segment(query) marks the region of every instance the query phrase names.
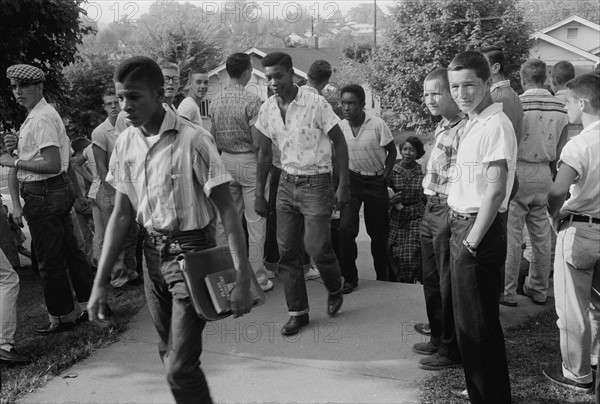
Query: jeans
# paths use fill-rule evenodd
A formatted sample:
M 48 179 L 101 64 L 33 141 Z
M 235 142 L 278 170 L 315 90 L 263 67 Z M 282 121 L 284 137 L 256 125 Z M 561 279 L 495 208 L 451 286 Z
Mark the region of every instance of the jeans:
M 21 195 L 25 202 L 23 209 L 23 213 L 28 223 L 31 234 L 33 246 L 43 284 L 44 297 L 51 323 L 73 322 L 81 312 L 80 307 L 75 304 L 75 300 L 82 304 L 88 301 L 93 282 L 93 276 L 84 253 L 78 248 L 70 213 L 74 200 L 70 186 L 70 182 L 66 176 L 58 175 L 47 180 L 21 184 Z M 73 295 L 74 290 L 76 300 Z
M 550 170 L 548 164 L 520 164 L 518 173 L 520 180 L 519 189 L 510 203 L 508 213 L 507 240 L 508 246 L 505 270 L 504 301 L 516 302 L 518 278 L 522 253 L 523 229 L 526 223 L 533 252 L 526 285 L 531 295 L 538 301 L 546 301 L 551 265 L 551 229 L 547 214 L 547 195 L 552 183 Z M 529 178 L 532 174 L 526 175 L 530 171 L 535 174 L 535 178 Z
M 188 290 L 176 259 L 181 252 L 198 251 L 215 246 L 214 235 L 208 234 L 206 229 L 180 233 L 163 239 L 151 236 L 147 238 L 144 247 L 144 253 L 147 264 L 144 268 L 145 284 L 145 293 L 150 314 L 160 339 L 158 348 L 160 357 L 166 367 L 168 383 L 177 404 L 210 404 L 212 401 L 206 379 L 200 367 L 200 356 L 202 352 L 202 333 L 206 322 L 196 314 L 189 296 Z
M 389 228 L 388 205 L 389 199 L 386 182 L 382 176 L 364 176 L 350 171 L 350 184 L 351 198 L 348 206 L 342 209 L 340 213 L 340 226 L 339 230 L 341 257 L 340 263 L 344 280 L 355 285 L 358 283 L 358 273 L 356 265 L 356 260 L 358 253 L 356 241 L 359 231 L 359 214 L 360 208 L 364 201 L 364 219 L 367 232 L 371 239 L 371 249 L 377 280 L 385 281 L 389 279 L 388 272 L 387 251 L 386 247 Z
M 451 252 L 451 273 L 452 295 L 456 333 L 462 359 L 467 387 L 471 402 L 475 404 L 511 404 L 511 393 L 503 332 L 499 319 L 498 291 L 500 284 L 500 275 L 499 268 L 506 259 L 506 238 L 501 219 L 497 216 L 478 246 L 475 258 L 463 244 L 475 221 L 475 217 L 463 218 L 450 214 L 448 218 L 451 232 L 450 248 Z
M 9 350 L 14 343 L 14 336 L 16 331 L 17 319 L 17 300 L 19 292 L 19 277 L 4 253 L 0 248 L 0 349 Z
M 309 256 L 319 270 L 323 282 L 330 294 L 339 292 L 342 287 L 342 281 L 340 268 L 332 246 L 330 226 L 333 198 L 331 174 L 322 174 L 307 176 L 291 176 L 282 171 L 277 200 L 277 236 L 280 256 L 279 271 L 283 283 L 289 315 L 296 316 L 308 313 L 309 308 L 303 269 L 301 262 L 302 229 L 304 226 L 304 245 Z
M 450 228 L 448 224 L 449 208 L 445 200 L 438 197 L 429 197 L 420 226 L 420 238 L 422 254 L 423 284 L 427 315 L 431 330 L 431 340 L 438 348 L 438 354 L 457 362 L 461 360 L 457 342 L 454 318 L 452 295 L 451 275 Z
M 122 287 L 125 283 L 138 277 L 136 270 L 137 265 L 135 256 L 137 241 L 138 226 L 134 219 L 132 220 L 129 227 L 125 243 L 112 270 L 110 283 L 114 288 Z M 106 229 L 110 217 L 114 208 L 115 194 L 108 191 L 103 183 L 99 188 L 96 200 L 101 213 L 104 227 Z
M 565 220 L 561 226 L 557 240 L 556 257 L 554 267 L 554 278 L 555 302 L 558 319 L 557 324 L 560 331 L 560 343 L 562 359 L 563 375 L 567 378 L 579 383 L 588 383 L 592 381 L 592 374 L 591 365 L 598 362 L 597 356 L 600 344 L 600 224 L 590 224 Z

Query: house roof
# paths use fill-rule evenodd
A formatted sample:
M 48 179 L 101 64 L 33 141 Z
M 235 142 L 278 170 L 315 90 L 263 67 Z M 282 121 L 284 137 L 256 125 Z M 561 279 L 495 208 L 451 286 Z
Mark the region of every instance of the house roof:
M 314 61 L 320 59 L 328 61 L 334 69 L 341 64 L 341 54 L 338 48 L 257 48 L 253 47 L 243 52 L 249 54 L 253 59 L 253 73 L 264 78 L 264 69 L 258 61 L 263 59 L 266 54 L 274 52 L 283 52 L 289 54 L 293 60 L 294 70 L 297 75 L 306 78 L 309 68 Z M 223 63 L 208 73 L 209 77 L 219 73 L 225 69 L 225 63 Z
M 600 63 L 600 57 L 593 54 L 577 47 L 569 44 L 563 41 L 546 34 L 541 31 L 539 31 L 532 34 L 530 38 L 537 40 L 543 40 L 550 43 L 554 45 L 581 56 L 596 63 Z
M 539 31 L 544 34 L 546 34 L 560 27 L 573 22 L 577 22 L 581 24 L 589 27 L 595 30 L 600 32 L 600 25 L 594 23 L 588 20 L 581 17 L 574 15 L 572 15 L 558 22 Z

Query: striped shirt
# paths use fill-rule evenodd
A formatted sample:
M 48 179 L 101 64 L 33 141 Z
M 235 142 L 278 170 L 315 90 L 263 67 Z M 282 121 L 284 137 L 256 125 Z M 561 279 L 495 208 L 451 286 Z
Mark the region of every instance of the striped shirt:
M 556 160 L 556 151 L 558 142 L 561 134 L 564 128 L 568 123 L 568 115 L 561 100 L 551 95 L 548 90 L 540 88 L 526 90 L 520 97 L 524 112 L 523 129 L 523 133 L 518 150 L 518 161 L 524 162 L 535 163 L 550 162 Z
M 127 195 L 136 213 L 136 221 L 145 226 L 150 233 L 168 233 L 201 229 L 208 225 L 215 217 L 217 210 L 208 198 L 212 190 L 219 185 L 231 182 L 232 178 L 223 165 L 211 135 L 199 126 L 191 124 L 171 111 L 167 110 L 160 128 L 158 141 L 150 147 L 139 128 L 130 127 L 118 137 L 111 159 L 109 177 L 114 182 L 116 190 Z
M 450 121 L 443 119 L 438 125 L 434 134 L 435 143 L 426 166 L 426 170 L 422 185 L 425 194 L 429 195 L 442 194 L 447 196 L 450 185 L 448 170 L 455 164 L 460 137 L 467 121 L 465 114 L 460 111 L 457 116 Z

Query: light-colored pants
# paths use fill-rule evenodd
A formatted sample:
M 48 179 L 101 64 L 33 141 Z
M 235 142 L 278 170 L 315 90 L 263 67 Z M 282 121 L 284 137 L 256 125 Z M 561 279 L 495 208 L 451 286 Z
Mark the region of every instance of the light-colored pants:
M 255 199 L 257 164 L 257 159 L 255 153 L 248 153 L 232 154 L 223 152 L 221 158 L 227 170 L 232 176 L 234 181 L 230 185 L 230 189 L 236 209 L 240 216 L 244 215 L 247 224 L 249 249 L 248 247 L 249 260 L 259 284 L 263 285 L 268 282 L 268 277 L 263 262 L 266 233 L 266 218 L 258 215 L 255 210 Z M 216 239 L 219 246 L 227 243 L 224 233 L 222 222 L 220 216 L 217 222 Z M 268 196 L 268 187 L 264 192 Z
M 0 249 L 0 349 L 9 350 L 14 343 L 14 336 L 16 331 L 17 319 L 17 301 L 19 290 L 19 278 L 3 251 Z
M 137 242 L 138 227 L 136 221 L 132 220 L 129 228 L 125 244 L 122 249 L 114 266 L 112 271 L 110 284 L 117 288 L 122 286 L 129 281 L 137 278 L 135 253 Z M 101 213 L 103 224 L 105 230 L 114 208 L 115 194 L 107 192 L 103 183 L 99 189 L 96 200 Z
M 546 301 L 551 267 L 551 229 L 549 220 L 547 216 L 547 195 L 552 183 L 550 170 L 548 164 L 528 164 L 524 165 L 519 162 L 518 167 L 519 188 L 509 206 L 507 228 L 507 257 L 505 263 L 505 278 L 504 301 L 515 302 L 517 289 L 519 270 L 521 262 L 524 224 L 527 226 L 533 252 L 526 285 L 531 295 L 537 301 Z
M 600 345 L 600 224 L 594 224 L 575 222 L 565 220 L 561 226 L 557 239 L 556 254 L 554 269 L 554 287 L 558 319 L 557 324 L 560 331 L 560 344 L 562 357 L 563 375 L 567 378 L 579 383 L 588 383 L 592 381 L 592 374 L 591 365 L 598 362 L 598 352 Z

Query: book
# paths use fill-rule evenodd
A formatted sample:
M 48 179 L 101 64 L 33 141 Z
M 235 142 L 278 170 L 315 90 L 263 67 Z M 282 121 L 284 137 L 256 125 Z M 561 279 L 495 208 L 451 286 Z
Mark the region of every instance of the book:
M 234 288 L 237 274 L 235 268 L 228 269 L 208 274 L 204 279 L 212 302 L 216 312 L 218 314 L 226 313 L 231 311 L 230 304 L 230 300 L 231 292 Z M 255 306 L 262 303 L 261 294 L 257 289 L 257 282 L 250 282 L 250 293 Z

